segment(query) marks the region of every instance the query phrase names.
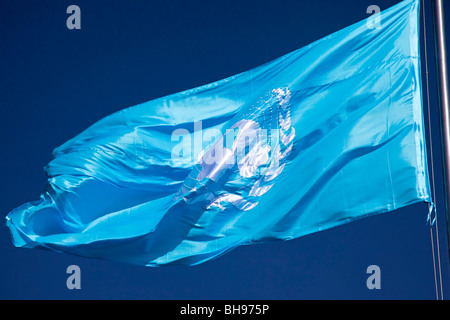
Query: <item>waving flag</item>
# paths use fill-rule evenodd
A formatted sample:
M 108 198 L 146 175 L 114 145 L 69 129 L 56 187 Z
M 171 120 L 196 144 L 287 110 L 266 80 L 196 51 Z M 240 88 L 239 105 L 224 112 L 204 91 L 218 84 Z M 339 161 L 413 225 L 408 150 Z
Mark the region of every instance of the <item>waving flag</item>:
M 431 202 L 429 188 L 423 127 L 419 45 L 418 0 L 406 0 L 382 12 L 380 28 L 371 28 L 364 20 L 259 67 L 223 80 L 124 109 L 105 118 L 54 150 L 54 158 L 45 169 L 48 176 L 48 186 L 38 201 L 27 203 L 12 211 L 6 218 L 15 245 L 21 247 L 38 247 L 85 256 L 150 266 L 169 264 L 197 264 L 218 256 L 238 246 L 277 239 L 288 240 L 372 215 L 393 210 L 418 202 Z

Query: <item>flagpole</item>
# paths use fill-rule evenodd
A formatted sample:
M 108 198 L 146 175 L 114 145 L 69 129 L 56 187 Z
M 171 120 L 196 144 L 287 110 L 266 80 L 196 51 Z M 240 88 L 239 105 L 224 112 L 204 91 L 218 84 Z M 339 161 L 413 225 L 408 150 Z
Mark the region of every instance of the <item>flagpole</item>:
M 433 0 L 433 19 L 434 29 L 435 47 L 437 67 L 438 92 L 439 100 L 439 105 L 441 120 L 441 138 L 443 146 L 443 160 L 444 178 L 445 182 L 444 186 L 445 194 L 445 203 L 447 226 L 447 240 L 449 240 L 450 229 L 449 218 L 450 184 L 450 119 L 449 86 L 447 71 L 447 68 L 445 34 L 443 0 Z

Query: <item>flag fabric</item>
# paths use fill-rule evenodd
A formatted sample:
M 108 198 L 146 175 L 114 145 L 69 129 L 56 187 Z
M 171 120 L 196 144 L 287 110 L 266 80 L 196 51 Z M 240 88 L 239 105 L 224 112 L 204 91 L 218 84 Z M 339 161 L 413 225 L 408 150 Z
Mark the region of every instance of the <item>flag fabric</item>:
M 407 0 L 381 12 L 379 27 L 369 27 L 368 18 L 264 65 L 226 79 L 127 108 L 106 117 L 54 150 L 53 159 L 45 168 L 49 182 L 39 201 L 27 203 L 11 211 L 6 218 L 15 247 L 37 247 L 79 255 L 149 266 L 172 264 L 195 265 L 219 256 L 238 246 L 274 240 L 289 240 L 365 217 L 394 210 L 418 202 L 431 202 L 428 177 L 422 108 L 419 43 L 419 0 Z

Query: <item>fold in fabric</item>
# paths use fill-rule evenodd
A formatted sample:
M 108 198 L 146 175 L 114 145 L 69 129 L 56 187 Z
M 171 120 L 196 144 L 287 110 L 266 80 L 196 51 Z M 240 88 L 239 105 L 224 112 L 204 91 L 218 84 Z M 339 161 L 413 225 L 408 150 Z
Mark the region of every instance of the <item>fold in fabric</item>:
M 279 239 L 288 240 L 372 215 L 393 210 L 418 202 L 431 202 L 430 197 L 423 126 L 419 47 L 418 0 L 406 0 L 382 12 L 380 28 L 369 28 L 364 20 L 257 68 L 213 83 L 134 106 L 107 116 L 53 151 L 54 159 L 45 167 L 49 183 L 38 201 L 27 203 L 10 212 L 6 219 L 15 246 L 30 248 L 37 247 L 79 255 L 149 266 L 172 264 L 194 265 L 218 256 L 240 245 Z

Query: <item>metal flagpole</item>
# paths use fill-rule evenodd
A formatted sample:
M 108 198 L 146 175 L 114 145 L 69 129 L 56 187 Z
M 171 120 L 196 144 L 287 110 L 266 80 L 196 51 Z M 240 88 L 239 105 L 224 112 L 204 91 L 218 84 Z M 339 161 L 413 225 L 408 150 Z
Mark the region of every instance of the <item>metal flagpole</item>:
M 444 147 L 444 159 L 446 168 L 445 173 L 446 191 L 447 199 L 449 199 L 450 183 L 450 110 L 448 86 L 447 64 L 446 57 L 445 35 L 444 26 L 443 0 L 433 0 L 434 8 L 434 18 L 435 40 L 438 75 L 438 85 L 442 126 L 442 136 Z
M 445 36 L 444 27 L 443 0 L 433 0 L 434 10 L 434 29 L 436 53 L 438 80 L 438 89 L 442 128 L 442 139 L 444 150 L 443 150 L 445 178 L 446 197 L 448 203 L 450 192 L 450 109 L 448 87 L 448 80 L 446 55 Z M 448 212 L 448 204 L 446 204 L 447 208 L 447 214 Z
M 435 45 L 437 69 L 439 105 L 441 120 L 441 137 L 443 148 L 443 166 L 444 172 L 445 206 L 447 225 L 447 239 L 449 243 L 450 230 L 449 217 L 450 187 L 450 113 L 449 92 L 447 68 L 445 36 L 444 15 L 443 0 L 433 0 L 434 13 L 433 17 Z M 436 224 L 436 233 L 438 228 Z

